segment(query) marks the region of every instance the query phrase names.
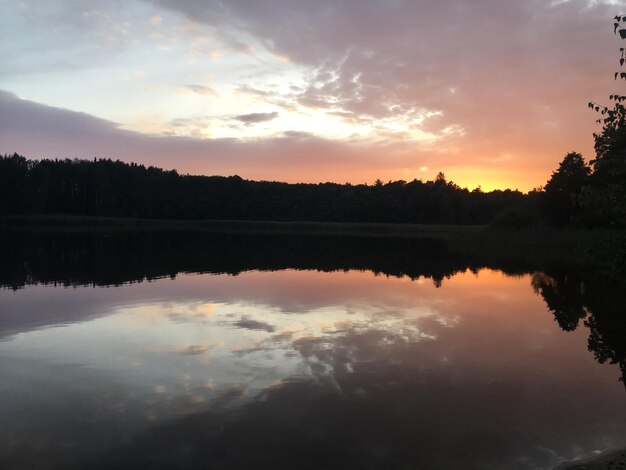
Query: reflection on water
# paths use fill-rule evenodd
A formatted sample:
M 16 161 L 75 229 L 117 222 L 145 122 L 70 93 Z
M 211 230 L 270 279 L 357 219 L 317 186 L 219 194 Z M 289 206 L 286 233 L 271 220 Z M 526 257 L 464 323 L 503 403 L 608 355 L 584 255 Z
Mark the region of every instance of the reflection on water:
M 618 367 L 598 363 L 624 361 L 619 295 L 557 267 L 547 275 L 499 254 L 476 253 L 431 241 L 361 240 L 202 235 L 189 238 L 160 236 L 141 247 L 126 237 L 40 235 L 13 244 L 14 248 L 0 274 L 6 287 L 0 290 L 0 468 L 307 468 L 548 469 L 565 459 L 626 445 L 626 404 Z M 127 249 L 116 264 L 114 254 L 122 243 Z
M 537 272 L 533 277 L 532 282 L 535 291 L 543 297 L 549 310 L 553 313 L 560 327 L 565 331 L 575 331 L 582 320 L 589 330 L 588 348 L 600 363 L 618 364 L 621 371 L 621 380 L 626 388 L 626 293 L 623 286 L 615 286 L 600 282 L 587 282 L 575 273 L 567 272 L 552 276 Z

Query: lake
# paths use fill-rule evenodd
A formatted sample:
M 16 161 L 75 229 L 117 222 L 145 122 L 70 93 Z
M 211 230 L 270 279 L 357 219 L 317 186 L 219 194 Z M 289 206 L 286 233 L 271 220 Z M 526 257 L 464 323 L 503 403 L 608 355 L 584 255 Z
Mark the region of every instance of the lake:
M 537 249 L 477 247 L 428 239 L 334 237 L 232 233 L 57 233 L 1 233 L 0 313 L 0 467 L 8 469 L 88 468 L 343 469 L 550 469 L 564 461 L 626 446 L 626 360 L 625 293 Z

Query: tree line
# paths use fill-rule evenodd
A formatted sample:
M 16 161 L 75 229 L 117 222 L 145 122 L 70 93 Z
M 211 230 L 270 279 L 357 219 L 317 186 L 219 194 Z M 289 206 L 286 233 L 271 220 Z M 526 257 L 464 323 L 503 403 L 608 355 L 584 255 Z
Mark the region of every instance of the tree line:
M 373 184 L 339 184 L 335 183 L 303 184 L 246 180 L 238 177 L 180 175 L 177 171 L 107 159 L 81 160 L 76 159 L 30 160 L 18 154 L 0 156 L 0 215 L 45 214 L 197 220 L 250 220 L 451 224 L 494 224 L 517 227 L 542 224 L 588 226 L 624 226 L 626 222 L 626 155 L 620 141 L 607 144 L 604 137 L 597 157 L 589 166 L 578 152 L 568 153 L 544 187 L 525 194 L 517 190 L 471 191 L 447 180 L 441 172 L 435 180 L 391 181 L 384 183 L 378 180 Z M 607 165 L 605 153 L 611 155 L 611 165 Z M 612 154 L 622 152 L 618 159 Z
M 82 160 L 75 159 L 31 160 L 17 154 L 0 156 L 0 215 L 46 214 L 196 220 L 250 220 L 451 224 L 493 224 L 516 227 L 544 224 L 560 226 L 607 226 L 622 227 L 626 225 L 626 145 L 622 145 L 625 126 L 614 140 L 600 133 L 596 138 L 597 157 L 589 165 L 578 152 L 568 153 L 543 187 L 525 194 L 517 190 L 471 191 L 447 180 L 441 172 L 435 180 L 391 181 L 384 183 L 378 180 L 373 184 L 339 184 L 335 183 L 303 184 L 246 180 L 239 177 L 181 175 L 175 171 L 108 159 Z
M 0 214 L 69 214 L 73 215 L 175 219 L 210 219 L 342 222 L 373 222 L 459 224 L 486 224 L 507 209 L 529 206 L 529 197 L 518 191 L 507 190 L 486 192 L 461 188 L 440 174 L 433 181 L 377 181 L 373 184 L 292 184 L 277 182 L 244 180 L 238 176 L 229 177 L 184 175 L 158 168 L 108 159 L 84 160 L 29 160 L 17 154 L 0 156 Z

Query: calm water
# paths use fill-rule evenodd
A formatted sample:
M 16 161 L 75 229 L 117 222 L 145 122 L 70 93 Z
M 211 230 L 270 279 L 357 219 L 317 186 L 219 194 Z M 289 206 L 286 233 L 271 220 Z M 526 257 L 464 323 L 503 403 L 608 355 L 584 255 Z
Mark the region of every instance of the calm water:
M 434 241 L 423 241 L 231 235 L 55 235 L 3 238 L 5 264 L 0 269 L 0 465 L 9 469 L 64 468 L 256 468 L 549 469 L 564 460 L 626 445 L 626 391 L 620 379 L 624 365 L 624 321 L 613 318 L 623 310 L 622 293 L 591 283 L 563 265 L 537 266 L 524 254 L 497 254 L 450 248 Z

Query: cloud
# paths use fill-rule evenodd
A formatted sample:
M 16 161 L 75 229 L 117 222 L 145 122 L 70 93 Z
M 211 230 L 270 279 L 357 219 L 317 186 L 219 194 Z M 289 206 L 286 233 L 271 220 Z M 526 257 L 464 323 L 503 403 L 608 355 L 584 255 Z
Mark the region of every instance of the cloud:
M 99 67 L 128 48 L 134 41 L 131 23 L 126 16 L 128 9 L 120 8 L 117 2 L 100 2 L 96 5 L 88 0 L 68 0 L 56 2 L 41 2 L 24 0 L 19 2 L 3 2 L 1 23 L 2 37 L 0 52 L 0 61 L 3 65 L 0 71 L 0 77 L 18 77 L 22 75 L 75 71 L 82 68 Z
M 184 93 L 190 93 L 202 95 L 209 95 L 218 96 L 217 92 L 212 88 L 208 86 L 201 85 L 195 84 L 187 84 L 182 87 L 181 90 Z
M 174 168 L 184 173 L 203 174 L 239 175 L 250 179 L 318 182 L 331 180 L 330 174 L 349 180 L 355 176 L 374 180 L 384 167 L 407 167 L 405 156 L 395 157 L 391 151 L 382 166 L 378 148 L 328 140 L 311 135 L 307 139 L 300 134 L 287 133 L 264 139 L 242 140 L 228 138 L 216 139 L 204 139 L 166 135 L 151 135 L 123 129 L 116 123 L 85 114 L 21 99 L 11 92 L 0 91 L 0 153 L 17 152 L 31 158 L 110 158 L 158 166 L 168 169 Z M 187 121 L 174 121 L 179 125 L 185 125 Z M 368 171 L 375 172 L 367 176 Z
M 278 112 L 271 112 L 269 113 L 253 113 L 234 116 L 233 119 L 242 122 L 246 124 L 254 124 L 263 122 L 267 122 L 273 120 L 278 117 Z
M 242 318 L 242 319 L 232 324 L 240 328 L 251 330 L 265 331 L 271 333 L 275 332 L 275 327 L 267 323 L 254 320 L 246 318 Z
M 240 93 L 255 95 L 262 97 L 271 97 L 275 94 L 273 92 L 256 88 L 251 86 L 247 84 L 243 84 L 238 87 L 236 91 Z
M 282 134 L 286 137 L 292 139 L 296 139 L 301 140 L 313 138 L 315 137 L 311 134 L 306 132 L 289 130 L 291 131 L 286 131 Z
M 153 26 L 157 26 L 161 25 L 163 20 L 162 17 L 156 15 L 151 17 L 147 20 L 147 23 Z
M 0 90 L 0 132 L 3 136 L 2 142 L 11 142 L 8 133 L 12 132 L 29 135 L 29 131 L 34 131 L 33 138 L 44 135 L 51 136 L 68 137 L 72 136 L 80 140 L 82 136 L 98 135 L 104 137 L 130 135 L 130 133 L 119 129 L 118 124 L 113 122 L 98 118 L 85 113 L 71 111 L 60 108 L 40 104 L 32 101 L 21 99 L 13 93 Z
M 534 166 L 530 158 L 512 169 L 507 159 L 483 157 L 475 167 L 463 152 L 449 152 L 408 141 L 388 139 L 375 142 L 356 138 L 346 141 L 325 139 L 315 135 L 291 130 L 265 138 L 242 140 L 227 138 L 214 139 L 145 134 L 121 128 L 118 124 L 86 114 L 49 106 L 18 98 L 15 94 L 0 90 L 0 153 L 17 152 L 31 158 L 110 158 L 173 169 L 183 173 L 214 175 L 237 175 L 249 179 L 295 182 L 334 182 L 372 183 L 378 178 L 385 180 L 424 178 L 433 178 L 438 171 L 444 171 L 449 178 L 463 185 L 463 171 L 474 171 L 471 175 L 485 189 L 489 188 L 488 177 L 505 185 L 522 177 L 541 182 L 546 174 L 545 168 Z M 432 175 L 417 171 L 421 167 L 432 168 Z M 210 126 L 202 117 L 196 124 L 200 126 Z M 185 125 L 185 121 L 176 121 L 172 124 Z
M 182 345 L 176 346 L 175 351 L 181 354 L 186 355 L 200 355 L 205 353 L 213 347 L 208 344 L 188 344 Z
M 471 167 L 476 171 L 471 179 L 487 188 L 480 169 L 498 173 L 501 186 L 508 180 L 527 180 L 526 189 L 543 183 L 565 153 L 573 149 L 592 157 L 595 116 L 586 110 L 587 101 L 605 102 L 608 94 L 616 92 L 612 77 L 619 40 L 612 34 L 611 18 L 622 11 L 626 2 L 529 0 L 513 2 L 497 0 L 452 0 L 441 2 L 430 0 L 318 0 L 277 0 L 271 3 L 242 0 L 155 0 L 129 3 L 129 10 L 116 8 L 116 2 L 106 2 L 95 11 L 87 0 L 70 0 L 39 5 L 35 2 L 21 2 L 8 11 L 8 32 L 37 27 L 18 51 L 0 47 L 0 57 L 5 65 L 0 74 L 28 74 L 108 65 L 114 56 L 141 39 L 141 33 L 168 40 L 173 53 L 181 46 L 198 67 L 213 56 L 211 74 L 220 82 L 232 87 L 250 109 L 278 109 L 281 118 L 309 113 L 309 122 L 322 122 L 327 114 L 345 125 L 344 140 L 350 139 L 351 128 L 365 127 L 372 137 L 390 147 L 367 171 L 382 178 L 406 178 L 403 169 L 430 168 L 452 172 Z M 251 134 L 262 127 L 252 125 L 277 118 L 270 113 L 250 113 L 232 117 L 241 132 Z M 177 83 L 193 82 L 179 89 L 185 93 L 212 96 L 198 76 Z M 261 139 L 260 146 L 279 146 L 281 156 L 293 148 L 294 140 L 283 134 L 283 140 Z M 298 148 L 294 162 L 307 159 L 313 151 Z M 159 30 L 146 23 L 146 18 L 163 18 Z M 325 178 L 346 178 L 329 166 Z M 337 152 L 347 151 L 346 142 L 333 142 Z M 363 174 L 364 166 L 357 162 L 351 174 Z M 28 94 L 52 99 L 49 90 Z M 424 134 L 438 140 L 435 147 L 422 139 Z M 366 161 L 374 152 L 358 149 Z M 292 130 L 320 132 L 304 125 Z M 277 57 L 289 57 L 289 63 L 278 63 Z M 146 68 L 151 74 L 151 59 L 146 56 Z M 166 116 L 165 121 L 190 115 Z M 138 110 L 146 115 L 154 109 Z M 230 146 L 223 141 L 211 145 Z M 348 162 L 352 155 L 339 158 Z
M 571 147 L 591 156 L 595 117 L 587 113 L 585 106 L 588 100 L 605 98 L 612 90 L 613 53 L 620 45 L 611 32 L 611 19 L 626 3 L 579 0 L 557 3 L 541 0 L 519 2 L 450 0 L 445 2 L 402 0 L 393 1 L 277 0 L 270 9 L 264 3 L 235 0 L 226 2 L 215 0 L 153 0 L 154 4 L 182 13 L 198 22 L 236 34 L 252 36 L 274 54 L 289 57 L 291 63 L 309 71 L 302 91 L 294 90 L 294 98 L 302 106 L 324 110 L 353 122 L 374 122 L 385 119 L 402 123 L 411 128 L 436 135 L 442 140 L 441 151 L 451 154 L 462 152 L 469 165 L 485 165 L 508 153 L 511 166 L 531 164 L 550 169 Z

